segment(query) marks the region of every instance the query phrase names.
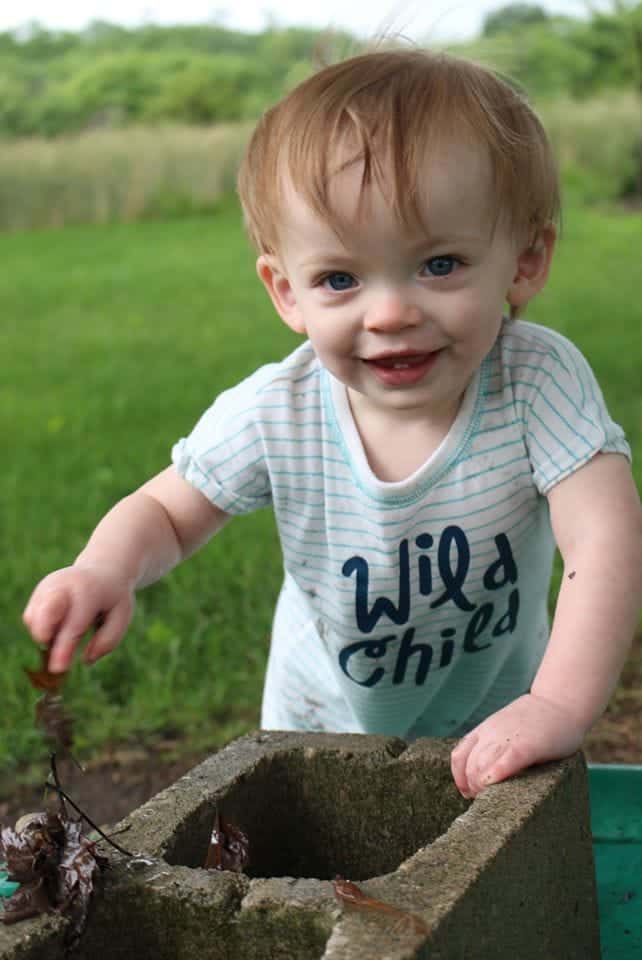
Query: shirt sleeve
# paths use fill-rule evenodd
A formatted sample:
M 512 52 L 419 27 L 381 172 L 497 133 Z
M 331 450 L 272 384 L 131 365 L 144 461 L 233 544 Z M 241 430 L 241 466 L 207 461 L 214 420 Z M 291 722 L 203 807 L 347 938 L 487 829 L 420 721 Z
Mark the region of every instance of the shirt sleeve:
M 546 329 L 539 342 L 531 343 L 531 351 L 527 362 L 522 361 L 516 377 L 516 398 L 521 404 L 525 440 L 533 472 L 534 483 L 541 494 L 545 494 L 555 485 L 592 459 L 599 452 L 616 452 L 631 458 L 631 452 L 622 428 L 609 416 L 601 390 L 587 360 L 574 344 L 560 334 Z
M 261 378 L 259 372 L 231 389 L 222 393 L 205 412 L 187 437 L 179 440 L 172 449 L 172 461 L 178 473 L 208 498 L 216 506 L 231 515 L 246 513 L 270 505 L 272 501 L 271 487 L 259 417 L 257 413 L 256 397 Z

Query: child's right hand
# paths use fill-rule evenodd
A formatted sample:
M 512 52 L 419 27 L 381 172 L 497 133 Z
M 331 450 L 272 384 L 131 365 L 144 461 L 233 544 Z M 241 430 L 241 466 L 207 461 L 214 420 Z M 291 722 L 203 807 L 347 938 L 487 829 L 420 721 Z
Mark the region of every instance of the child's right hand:
M 36 642 L 51 649 L 47 668 L 54 673 L 67 671 L 82 637 L 90 630 L 95 629 L 83 653 L 84 662 L 91 663 L 114 649 L 120 641 L 131 619 L 134 606 L 134 586 L 116 571 L 107 567 L 75 565 L 52 572 L 37 585 L 23 613 L 23 620 Z

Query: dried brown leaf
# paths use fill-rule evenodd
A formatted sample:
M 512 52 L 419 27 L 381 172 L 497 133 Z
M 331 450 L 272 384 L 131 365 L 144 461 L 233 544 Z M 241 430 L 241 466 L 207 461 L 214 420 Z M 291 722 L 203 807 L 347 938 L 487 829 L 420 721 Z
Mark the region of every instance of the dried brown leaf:
M 52 910 L 62 913 L 71 920 L 67 942 L 72 943 L 80 936 L 85 923 L 96 876 L 107 861 L 95 851 L 95 845 L 82 835 L 80 822 L 67 817 L 61 809 L 61 813 L 43 812 L 21 819 L 15 828 L 5 827 L 0 834 L 0 851 L 6 861 L 9 879 L 21 885 L 6 902 L 2 921 L 9 924 Z
M 205 864 L 206 869 L 228 870 L 241 873 L 249 861 L 249 842 L 246 834 L 233 824 L 227 821 L 217 812 L 215 819 Z
M 66 673 L 51 673 L 48 669 L 49 649 L 41 649 L 41 670 L 24 669 L 33 687 L 44 692 L 43 696 L 37 701 L 35 714 L 37 725 L 42 728 L 48 738 L 55 744 L 66 749 L 71 747 L 73 740 L 72 722 L 64 707 L 61 693 Z
M 60 691 L 66 675 L 65 673 L 52 673 L 48 670 L 49 650 L 43 647 L 40 652 L 41 654 L 41 670 L 31 670 L 25 667 L 25 671 L 33 687 L 46 692 L 56 693 Z

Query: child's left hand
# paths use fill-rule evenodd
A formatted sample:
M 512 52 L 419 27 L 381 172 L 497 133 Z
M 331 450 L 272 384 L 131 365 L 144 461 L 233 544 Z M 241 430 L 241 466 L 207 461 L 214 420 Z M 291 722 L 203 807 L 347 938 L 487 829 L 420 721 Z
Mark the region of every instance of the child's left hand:
M 552 702 L 533 694 L 525 694 L 486 719 L 460 741 L 451 754 L 451 770 L 458 789 L 467 798 L 474 797 L 490 784 L 501 781 L 532 765 L 568 756 L 580 748 L 586 729 L 568 711 Z

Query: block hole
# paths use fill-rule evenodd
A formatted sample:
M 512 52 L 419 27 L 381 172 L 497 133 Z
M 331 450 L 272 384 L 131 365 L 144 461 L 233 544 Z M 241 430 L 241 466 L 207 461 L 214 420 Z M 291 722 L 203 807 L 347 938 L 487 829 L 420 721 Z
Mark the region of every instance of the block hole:
M 249 836 L 250 862 L 245 872 L 252 877 L 293 877 L 331 879 L 338 874 L 356 881 L 394 871 L 403 861 L 446 831 L 450 825 L 469 805 L 457 792 L 446 760 L 438 762 L 421 758 L 375 763 L 367 756 L 314 749 L 302 749 L 265 758 L 217 798 L 221 814 Z M 216 810 L 209 804 L 181 826 L 166 849 L 167 862 L 194 867 L 203 866 Z

